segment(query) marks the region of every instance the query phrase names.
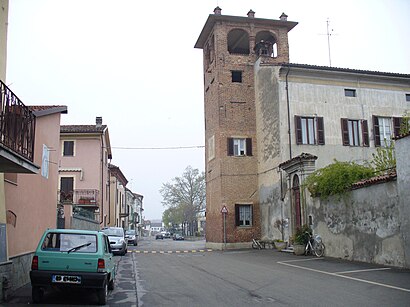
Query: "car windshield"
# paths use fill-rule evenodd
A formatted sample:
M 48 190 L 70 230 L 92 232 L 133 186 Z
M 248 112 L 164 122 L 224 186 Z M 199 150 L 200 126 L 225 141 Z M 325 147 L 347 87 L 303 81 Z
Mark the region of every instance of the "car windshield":
M 46 236 L 41 246 L 41 249 L 47 251 L 73 252 L 86 253 L 93 253 L 97 252 L 97 239 L 96 235 L 86 234 L 57 233 L 51 232 L 46 235 Z
M 127 230 L 126 233 L 126 235 L 135 235 L 135 233 L 136 235 L 135 230 Z
M 108 228 L 101 230 L 109 236 L 115 236 L 122 237 L 124 236 L 123 229 L 121 228 Z

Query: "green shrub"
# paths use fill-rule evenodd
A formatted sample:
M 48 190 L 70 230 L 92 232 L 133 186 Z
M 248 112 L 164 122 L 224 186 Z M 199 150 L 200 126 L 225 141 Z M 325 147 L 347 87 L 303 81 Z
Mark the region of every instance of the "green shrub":
M 312 229 L 306 224 L 305 224 L 300 227 L 297 227 L 294 236 L 294 244 L 300 245 L 304 245 L 308 242 L 310 234 L 312 234 Z
M 324 199 L 330 196 L 343 194 L 351 188 L 352 184 L 371 177 L 374 176 L 374 170 L 370 167 L 357 164 L 353 162 L 342 162 L 335 160 L 335 162 L 314 172 L 304 182 L 312 196 Z

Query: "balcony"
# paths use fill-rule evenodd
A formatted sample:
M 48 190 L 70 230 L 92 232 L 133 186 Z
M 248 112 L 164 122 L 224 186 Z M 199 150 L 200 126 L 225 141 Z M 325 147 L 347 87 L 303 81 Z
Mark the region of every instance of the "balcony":
M 31 110 L 0 80 L 0 172 L 17 173 L 38 173 L 39 167 L 33 164 L 34 158 L 35 124 L 35 116 Z
M 91 189 L 77 189 L 67 192 L 63 191 L 59 191 L 59 203 L 63 204 L 67 204 L 79 206 L 84 207 L 93 208 L 95 209 L 99 207 L 99 190 Z

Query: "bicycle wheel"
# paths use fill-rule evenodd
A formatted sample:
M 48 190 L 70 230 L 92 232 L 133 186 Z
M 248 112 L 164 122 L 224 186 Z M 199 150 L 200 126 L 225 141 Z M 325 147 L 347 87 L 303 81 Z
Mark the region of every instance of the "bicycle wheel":
M 259 247 L 256 241 L 254 239 L 252 242 L 252 248 L 255 249 L 259 249 Z
M 317 243 L 314 248 L 314 254 L 318 257 L 322 257 L 324 254 L 325 247 L 323 243 L 321 242 L 319 243 Z

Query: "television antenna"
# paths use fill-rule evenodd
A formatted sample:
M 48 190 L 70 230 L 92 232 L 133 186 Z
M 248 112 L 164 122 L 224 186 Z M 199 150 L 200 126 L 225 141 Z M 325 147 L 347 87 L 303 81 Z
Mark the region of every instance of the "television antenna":
M 330 25 L 329 17 L 326 22 L 327 26 L 327 32 L 326 36 L 327 34 L 328 46 L 328 50 L 329 64 L 330 68 L 332 66 L 331 63 L 331 53 L 330 42 L 330 38 L 333 32 L 333 29 L 330 29 L 329 31 L 329 23 Z

